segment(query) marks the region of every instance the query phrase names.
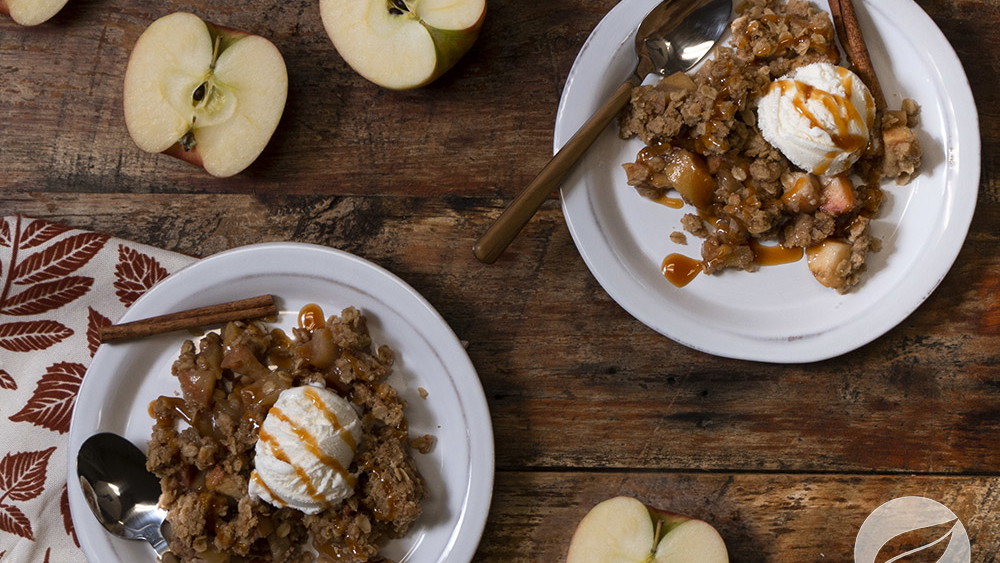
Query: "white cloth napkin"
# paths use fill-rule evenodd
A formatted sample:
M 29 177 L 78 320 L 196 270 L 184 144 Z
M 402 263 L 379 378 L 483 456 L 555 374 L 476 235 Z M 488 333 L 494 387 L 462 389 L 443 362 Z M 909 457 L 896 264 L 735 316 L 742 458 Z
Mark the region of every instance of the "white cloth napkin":
M 0 220 L 0 561 L 60 563 L 86 560 L 76 539 L 70 514 L 66 487 L 68 456 L 68 430 L 77 392 L 98 345 L 97 328 L 118 320 L 138 297 L 169 274 L 196 260 L 187 256 L 99 234 L 13 214 Z

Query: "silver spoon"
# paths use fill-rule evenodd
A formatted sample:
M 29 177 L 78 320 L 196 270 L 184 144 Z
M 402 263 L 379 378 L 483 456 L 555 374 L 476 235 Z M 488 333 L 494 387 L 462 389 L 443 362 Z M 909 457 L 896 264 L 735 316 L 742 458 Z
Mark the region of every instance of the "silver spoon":
M 473 248 L 475 256 L 484 263 L 493 263 L 504 251 L 547 198 L 549 193 L 559 185 L 571 168 L 630 99 L 632 89 L 654 72 L 664 76 L 689 70 L 708 54 L 720 38 L 731 19 L 732 11 L 732 0 L 664 0 L 643 19 L 636 32 L 635 47 L 638 62 L 634 72 L 560 150 L 522 192 L 516 198 L 478 241 Z
M 161 489 L 158 478 L 146 470 L 146 455 L 129 441 L 113 433 L 101 433 L 90 437 L 82 445 L 77 457 L 77 472 L 84 496 L 98 520 L 110 533 L 125 539 L 147 541 L 161 558 L 169 546 L 161 531 L 168 512 L 158 506 Z

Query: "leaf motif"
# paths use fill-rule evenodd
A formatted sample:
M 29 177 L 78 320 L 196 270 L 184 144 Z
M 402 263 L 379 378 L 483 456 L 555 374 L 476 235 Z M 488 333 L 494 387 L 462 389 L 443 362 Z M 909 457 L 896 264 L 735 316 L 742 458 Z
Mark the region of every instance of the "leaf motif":
M 40 380 L 32 396 L 20 411 L 8 418 L 15 422 L 27 422 L 62 434 L 68 432 L 73 408 L 78 390 L 86 370 L 82 364 L 62 362 L 50 366 Z
M 70 227 L 53 223 L 43 220 L 34 220 L 22 231 L 20 245 L 20 249 L 28 249 L 36 247 L 69 230 Z
M 78 276 L 69 276 L 54 281 L 41 283 L 31 286 L 26 290 L 10 298 L 0 311 L 0 314 L 17 315 L 31 315 L 43 313 L 70 303 L 89 291 L 93 283 L 93 278 Z
M 9 453 L 0 461 L 0 490 L 5 491 L 4 497 L 19 501 L 31 500 L 41 494 L 44 489 L 48 460 L 57 447 L 53 446 L 45 450 L 27 452 Z
M 159 263 L 156 259 L 124 245 L 119 245 L 119 261 L 116 267 L 116 280 L 114 284 L 118 298 L 127 308 L 144 293 L 154 285 L 169 274 Z
M 952 520 L 940 524 L 906 531 L 892 538 L 882 546 L 876 556 L 875 561 L 881 563 L 895 563 L 933 561 L 938 561 L 947 549 L 955 527 L 959 525 L 958 520 Z
M 88 322 L 87 335 L 88 347 L 91 357 L 95 354 L 100 344 L 100 328 L 104 326 L 108 326 L 112 324 L 111 320 L 102 315 L 92 308 L 88 306 Z
M 74 272 L 89 262 L 103 247 L 110 236 L 96 233 L 83 233 L 65 239 L 43 250 L 30 255 L 27 259 L 19 263 L 10 275 L 16 285 L 25 285 L 59 278 Z
M 73 330 L 58 322 L 49 320 L 40 321 L 0 323 L 0 348 L 15 352 L 25 352 L 43 350 L 65 339 L 74 334 Z
M 10 533 L 32 540 L 34 539 L 33 533 L 30 522 L 26 516 L 15 506 L 12 505 L 0 504 L 0 530 Z
M 11 233 L 9 224 L 4 218 L 0 218 L 0 247 L 9 247 L 12 241 L 11 237 Z
M 13 378 L 7 371 L 0 369 L 0 389 L 9 390 L 16 390 L 17 386 L 16 382 Z
M 71 538 L 76 546 L 81 547 L 73 524 L 68 497 L 68 486 L 64 485 L 63 488 L 60 500 L 60 510 L 63 520 L 64 529 Z

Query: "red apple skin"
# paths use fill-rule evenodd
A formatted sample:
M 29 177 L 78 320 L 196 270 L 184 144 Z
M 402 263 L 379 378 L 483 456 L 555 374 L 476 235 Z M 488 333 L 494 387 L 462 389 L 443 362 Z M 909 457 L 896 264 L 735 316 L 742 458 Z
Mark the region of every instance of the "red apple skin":
M 204 168 L 204 165 L 202 157 L 196 148 L 191 150 L 185 150 L 183 146 L 179 143 L 177 143 L 161 153 L 166 155 L 171 156 L 199 167 Z

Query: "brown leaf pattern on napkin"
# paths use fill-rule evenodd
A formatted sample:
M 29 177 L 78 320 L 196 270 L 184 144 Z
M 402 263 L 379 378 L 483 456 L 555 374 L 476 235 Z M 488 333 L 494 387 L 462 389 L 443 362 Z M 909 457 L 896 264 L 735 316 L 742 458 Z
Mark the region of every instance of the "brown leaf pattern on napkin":
M 26 227 L 21 235 L 21 248 L 28 249 L 36 247 L 47 242 L 60 234 L 68 231 L 69 227 L 44 221 L 33 221 Z
M 9 390 L 17 388 L 16 382 L 13 378 L 7 371 L 0 369 L 0 389 Z
M 68 487 L 64 484 L 60 498 L 60 510 L 62 517 L 64 530 L 71 538 L 74 544 L 79 548 L 80 544 L 72 521 L 68 495 Z
M 27 422 L 62 434 L 68 432 L 73 407 L 79 387 L 86 370 L 82 364 L 63 362 L 52 365 L 41 378 L 30 400 L 20 411 L 10 417 L 11 422 Z
M 127 307 L 131 305 L 140 296 L 158 282 L 167 276 L 167 271 L 154 259 L 147 255 L 138 252 L 120 244 L 119 249 L 119 262 L 116 268 L 116 278 L 114 285 L 117 294 L 121 302 Z
M 111 320 L 99 313 L 91 307 L 88 307 L 88 320 L 87 337 L 88 349 L 92 357 L 100 344 L 100 327 L 107 326 L 113 324 Z
M 71 336 L 73 331 L 59 322 L 48 320 L 39 321 L 0 323 L 0 348 L 15 352 L 28 352 L 36 350 L 43 350 Z
M 106 243 L 109 237 L 90 233 L 85 233 L 64 239 L 42 251 L 31 255 L 12 271 L 13 284 L 24 285 L 60 278 L 74 272 L 87 263 Z
M 0 529 L 30 539 L 34 537 L 30 522 L 23 512 L 16 505 L 7 504 L 8 500 L 15 501 L 28 501 L 40 495 L 43 490 L 49 458 L 56 448 L 52 447 L 45 450 L 28 452 L 8 453 L 0 462 Z
M 15 215 L 0 218 L 0 405 L 5 406 L 0 426 L 0 560 L 84 562 L 70 512 L 65 467 L 71 453 L 66 446 L 73 406 L 87 367 L 99 347 L 98 329 L 113 322 L 140 296 L 170 273 L 194 260 L 184 256 L 40 220 Z M 59 505 L 58 513 L 50 508 Z
M 93 283 L 93 278 L 78 276 L 70 276 L 53 281 L 33 285 L 26 290 L 7 299 L 0 308 L 0 314 L 21 316 L 41 314 L 70 303 L 86 293 L 91 287 Z

